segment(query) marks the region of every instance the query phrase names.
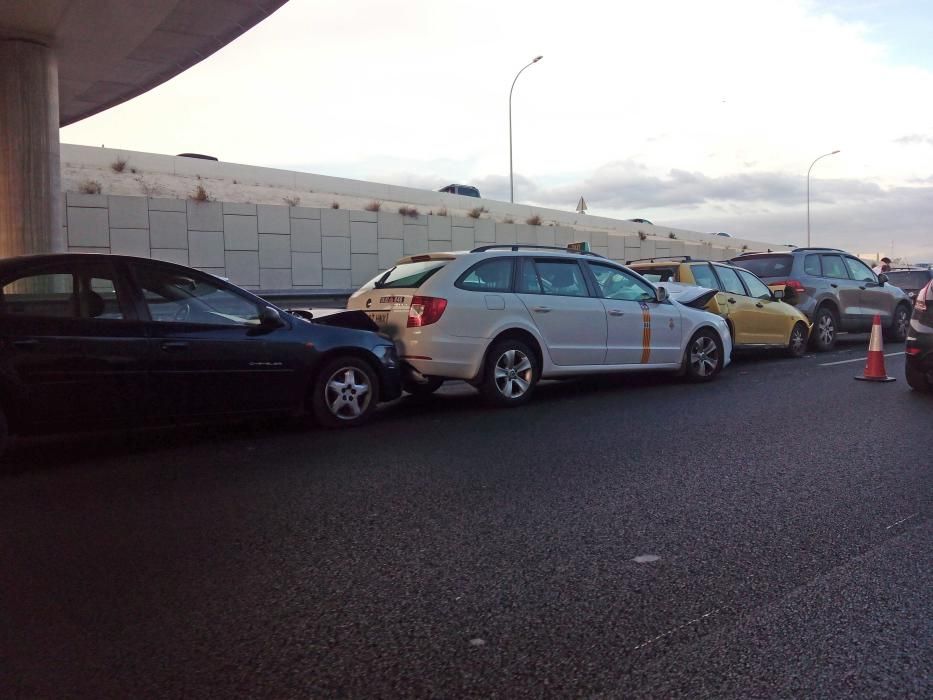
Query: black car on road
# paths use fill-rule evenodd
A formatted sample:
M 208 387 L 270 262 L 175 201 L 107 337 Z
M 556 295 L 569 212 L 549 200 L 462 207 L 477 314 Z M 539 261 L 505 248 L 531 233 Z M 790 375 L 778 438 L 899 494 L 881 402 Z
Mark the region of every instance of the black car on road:
M 179 265 L 149 259 L 97 254 L 59 254 L 0 259 L 0 453 L 10 436 L 143 426 L 255 414 L 311 415 L 327 427 L 355 426 L 370 417 L 378 401 L 396 399 L 401 393 L 398 357 L 392 341 L 374 332 L 313 322 L 282 310 L 251 293 L 210 274 Z
M 917 293 L 905 347 L 906 355 L 906 378 L 909 385 L 915 390 L 925 392 L 933 391 L 933 280 Z
M 933 278 L 933 268 L 893 268 L 886 273 L 890 283 L 897 287 L 901 288 L 912 302 L 916 299 L 918 292 L 928 284 Z

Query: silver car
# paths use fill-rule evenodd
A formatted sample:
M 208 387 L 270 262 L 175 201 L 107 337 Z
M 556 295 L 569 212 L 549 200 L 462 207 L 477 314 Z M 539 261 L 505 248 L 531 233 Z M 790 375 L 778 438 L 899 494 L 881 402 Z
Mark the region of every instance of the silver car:
M 810 247 L 783 252 L 747 253 L 732 259 L 731 263 L 751 271 L 771 287 L 784 285 L 785 301 L 794 305 L 814 323 L 810 341 L 817 350 L 826 351 L 834 347 L 838 331 L 861 332 L 870 330 L 875 314 L 880 316 L 886 340 L 900 342 L 906 338 L 912 307 L 911 301 L 903 290 L 888 283 L 887 275 L 874 273 L 870 267 L 854 255 L 838 249 Z

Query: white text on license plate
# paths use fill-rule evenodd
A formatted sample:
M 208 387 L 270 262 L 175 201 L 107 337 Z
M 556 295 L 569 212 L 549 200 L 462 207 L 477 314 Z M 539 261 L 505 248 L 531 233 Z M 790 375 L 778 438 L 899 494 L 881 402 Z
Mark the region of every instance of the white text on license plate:
M 385 311 L 381 312 L 366 312 L 372 321 L 378 325 L 384 325 L 388 323 L 389 312 Z

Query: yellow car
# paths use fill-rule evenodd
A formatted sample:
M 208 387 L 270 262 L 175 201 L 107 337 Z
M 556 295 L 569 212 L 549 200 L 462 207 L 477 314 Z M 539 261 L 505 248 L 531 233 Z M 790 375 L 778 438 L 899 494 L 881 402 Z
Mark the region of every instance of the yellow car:
M 687 285 L 695 285 L 719 291 L 707 305 L 706 309 L 725 318 L 732 333 L 734 346 L 739 349 L 750 348 L 782 347 L 793 357 L 801 357 L 805 352 L 812 325 L 804 314 L 789 304 L 783 302 L 783 290 L 772 290 L 754 274 L 741 268 L 725 263 L 696 260 L 686 257 L 628 261 L 626 265 L 655 284 L 671 282 Z

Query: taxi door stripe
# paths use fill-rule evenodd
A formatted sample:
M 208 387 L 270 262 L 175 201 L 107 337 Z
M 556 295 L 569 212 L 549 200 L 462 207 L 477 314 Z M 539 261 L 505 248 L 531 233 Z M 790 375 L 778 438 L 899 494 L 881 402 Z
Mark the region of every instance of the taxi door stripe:
M 642 349 L 641 363 L 645 363 L 649 362 L 651 349 L 650 347 L 651 339 L 651 322 L 650 307 L 642 301 L 640 305 L 642 310 L 643 326 Z

